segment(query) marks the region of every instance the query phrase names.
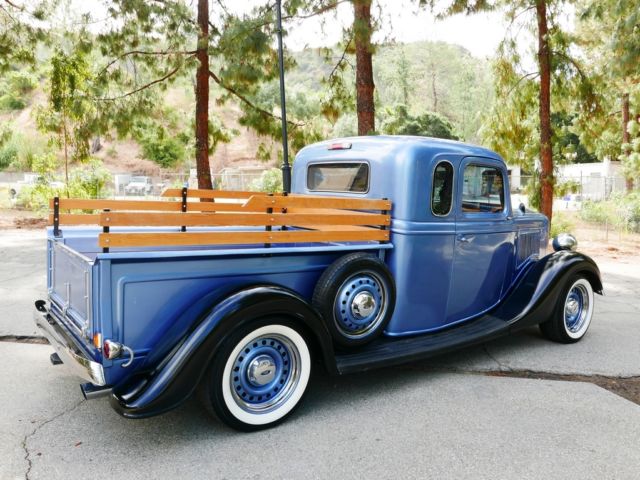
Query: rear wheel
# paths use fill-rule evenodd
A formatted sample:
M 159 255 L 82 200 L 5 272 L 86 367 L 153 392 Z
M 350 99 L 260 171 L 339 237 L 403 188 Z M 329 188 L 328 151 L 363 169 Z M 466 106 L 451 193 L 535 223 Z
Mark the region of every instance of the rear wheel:
M 594 304 L 594 296 L 593 289 L 589 281 L 581 273 L 571 277 L 558 300 L 552 318 L 540 325 L 541 332 L 551 340 L 562 343 L 574 343 L 580 340 L 586 333 L 590 325 L 593 314 Z
M 311 360 L 309 348 L 305 339 L 292 323 L 286 320 L 269 317 L 258 321 L 231 334 L 219 353 L 215 357 L 201 386 L 201 396 L 207 408 L 228 425 L 239 430 L 250 431 L 270 427 L 283 420 L 299 403 L 306 389 L 311 371 Z
M 385 264 L 378 258 L 368 253 L 358 252 L 343 256 L 330 265 L 320 278 L 314 291 L 312 302 L 314 306 L 321 313 L 337 347 L 353 347 L 366 344 L 381 335 L 391 318 L 395 304 L 395 290 L 392 276 Z

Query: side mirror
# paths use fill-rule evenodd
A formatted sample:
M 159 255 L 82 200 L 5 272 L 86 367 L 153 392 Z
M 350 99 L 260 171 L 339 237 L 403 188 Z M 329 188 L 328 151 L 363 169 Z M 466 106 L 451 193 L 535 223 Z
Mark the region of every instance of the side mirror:
M 521 213 L 524 214 L 526 213 L 526 209 L 524 204 L 522 202 L 520 203 L 518 208 Z

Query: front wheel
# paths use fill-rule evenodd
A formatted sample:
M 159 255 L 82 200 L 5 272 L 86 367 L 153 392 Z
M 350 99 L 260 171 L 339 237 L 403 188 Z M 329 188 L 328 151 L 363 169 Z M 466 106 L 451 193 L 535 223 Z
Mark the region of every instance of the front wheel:
M 590 282 L 580 273 L 570 278 L 558 299 L 552 318 L 540 324 L 541 331 L 548 339 L 561 343 L 574 343 L 580 340 L 586 333 L 590 325 L 594 308 L 594 293 Z
M 214 359 L 201 387 L 201 395 L 206 407 L 225 423 L 233 428 L 245 431 L 252 431 L 270 427 L 283 420 L 299 403 L 306 389 L 311 371 L 311 360 L 309 348 L 305 339 L 291 322 L 274 318 L 267 318 L 256 322 L 231 334 Z

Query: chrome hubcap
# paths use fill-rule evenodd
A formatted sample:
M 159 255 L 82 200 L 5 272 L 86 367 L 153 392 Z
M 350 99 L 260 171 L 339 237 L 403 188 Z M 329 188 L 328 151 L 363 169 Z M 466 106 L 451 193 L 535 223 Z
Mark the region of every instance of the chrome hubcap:
M 570 290 L 565 301 L 564 312 L 564 319 L 566 327 L 569 332 L 574 333 L 579 332 L 588 320 L 590 305 L 589 294 L 585 286 L 581 284 L 575 284 Z
M 375 330 L 386 314 L 387 304 L 387 285 L 375 272 L 367 270 L 352 276 L 345 280 L 338 290 L 334 306 L 334 318 L 335 324 L 343 335 L 350 338 L 358 338 L 363 337 Z
M 286 337 L 276 334 L 265 336 L 257 337 L 246 344 L 235 358 L 231 372 L 230 384 L 234 400 L 243 410 L 253 413 L 265 413 L 276 409 L 287 401 L 298 383 L 300 375 L 300 354 L 294 343 Z
M 260 355 L 252 361 L 250 365 L 249 364 L 248 375 L 249 381 L 255 386 L 263 386 L 270 382 L 275 378 L 276 372 L 276 365 L 272 357 L 268 355 Z
M 375 310 L 376 306 L 376 302 L 374 297 L 371 293 L 367 292 L 362 292 L 356 295 L 352 303 L 351 308 L 352 313 L 356 318 L 361 319 L 368 317 Z

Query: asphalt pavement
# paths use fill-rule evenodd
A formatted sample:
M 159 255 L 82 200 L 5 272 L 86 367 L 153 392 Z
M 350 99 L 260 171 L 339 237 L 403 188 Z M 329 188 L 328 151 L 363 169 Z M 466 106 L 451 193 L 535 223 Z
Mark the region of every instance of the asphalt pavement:
M 444 357 L 368 373 L 335 378 L 316 371 L 302 405 L 287 422 L 271 430 L 249 434 L 236 433 L 208 416 L 193 399 L 169 414 L 145 420 L 126 420 L 115 413 L 104 399 L 83 401 L 76 377 L 49 363 L 50 346 L 11 341 L 11 337 L 35 335 L 31 317 L 33 300 L 45 294 L 45 259 L 44 236 L 40 231 L 0 231 L 0 338 L 0 406 L 0 479 L 69 479 L 98 476 L 133 479 L 182 477 L 186 479 L 341 478 L 635 479 L 640 478 L 640 406 L 588 382 L 541 380 L 492 376 L 485 373 L 529 371 L 545 373 L 640 377 L 640 264 L 601 259 L 606 297 L 596 297 L 596 310 L 590 331 L 580 343 L 568 346 L 545 341 L 536 329 Z

